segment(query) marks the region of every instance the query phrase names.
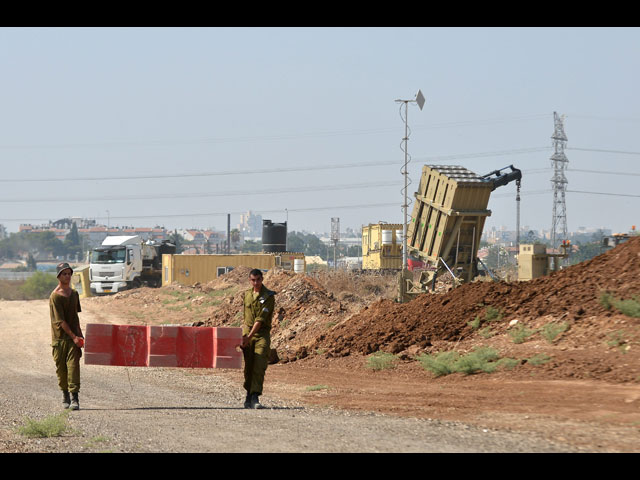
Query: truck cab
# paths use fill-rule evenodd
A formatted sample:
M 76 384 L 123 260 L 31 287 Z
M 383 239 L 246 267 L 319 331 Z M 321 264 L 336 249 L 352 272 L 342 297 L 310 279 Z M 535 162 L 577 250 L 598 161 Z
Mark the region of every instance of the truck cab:
M 93 249 L 91 253 L 90 264 L 90 288 L 92 293 L 97 295 L 115 293 L 130 288 L 134 288 L 142 285 L 141 279 L 142 269 L 142 239 L 138 236 L 114 236 L 105 238 L 102 245 Z

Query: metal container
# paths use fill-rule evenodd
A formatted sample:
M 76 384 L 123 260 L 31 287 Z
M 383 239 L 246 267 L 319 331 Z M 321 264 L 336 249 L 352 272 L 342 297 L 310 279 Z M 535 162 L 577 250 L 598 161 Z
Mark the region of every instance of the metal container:
M 207 255 L 179 255 L 165 254 L 162 258 L 162 284 L 167 285 L 175 282 L 185 285 L 192 285 L 196 283 L 206 283 L 240 266 L 255 268 L 265 271 L 275 268 L 282 268 L 283 270 L 294 271 L 295 260 L 303 261 L 303 271 L 298 273 L 304 273 L 304 253 L 292 252 L 280 252 L 278 253 L 244 254 L 230 255 L 219 254 Z
M 294 259 L 294 272 L 297 273 L 304 273 L 305 269 L 305 260 L 303 259 Z
M 263 220 L 262 241 L 263 250 L 265 253 L 278 252 L 285 252 L 287 243 L 287 223 L 274 223 L 269 220 Z
M 392 224 L 378 223 L 363 226 L 362 233 L 362 268 L 366 270 L 400 270 L 402 267 L 402 242 L 397 240 L 397 234 L 395 242 L 393 240 L 394 231 L 402 230 L 402 224 Z
M 408 253 L 418 257 L 431 267 L 442 268 L 442 261 L 455 273 L 462 273 L 466 280 L 471 280 L 477 272 L 477 251 L 486 218 L 492 213 L 487 207 L 492 187 L 492 183 L 461 166 L 424 165 L 418 190 L 415 194 L 413 212 L 407 231 L 407 239 Z

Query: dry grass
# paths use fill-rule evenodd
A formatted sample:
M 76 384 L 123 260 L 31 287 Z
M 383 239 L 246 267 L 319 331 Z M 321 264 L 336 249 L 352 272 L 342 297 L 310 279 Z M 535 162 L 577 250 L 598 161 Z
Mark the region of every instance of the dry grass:
M 397 279 L 395 274 L 361 274 L 353 272 L 337 270 L 339 271 L 326 271 L 314 273 L 313 276 L 328 292 L 333 294 L 337 299 L 341 300 L 369 302 L 381 299 L 394 299 L 397 295 Z

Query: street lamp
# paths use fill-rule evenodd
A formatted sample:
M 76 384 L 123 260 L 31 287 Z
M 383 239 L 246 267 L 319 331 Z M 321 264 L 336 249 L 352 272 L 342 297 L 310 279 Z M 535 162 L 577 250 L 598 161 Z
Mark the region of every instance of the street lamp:
M 404 117 L 405 125 L 405 135 L 403 139 L 404 143 L 404 152 L 405 156 L 403 173 L 404 177 L 404 204 L 402 205 L 404 214 L 403 231 L 403 248 L 402 269 L 406 271 L 408 262 L 407 261 L 408 254 L 407 250 L 408 206 L 408 173 L 407 169 L 408 161 L 408 153 L 407 146 L 409 134 L 408 121 L 408 103 L 416 103 L 422 111 L 425 102 L 425 98 L 419 89 L 414 99 L 408 100 L 397 99 L 395 102 L 404 104 L 405 108 L 405 113 Z M 402 105 L 401 107 L 401 117 L 402 115 Z

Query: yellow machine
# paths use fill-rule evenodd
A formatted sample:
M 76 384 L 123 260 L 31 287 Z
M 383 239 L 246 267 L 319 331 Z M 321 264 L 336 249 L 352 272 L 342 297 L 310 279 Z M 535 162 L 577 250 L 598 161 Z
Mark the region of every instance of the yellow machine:
M 365 270 L 398 270 L 402 269 L 402 234 L 403 228 L 402 224 L 389 224 L 380 222 L 376 224 L 370 224 L 362 227 L 362 268 Z
M 500 186 L 516 181 L 518 192 L 516 199 L 519 203 L 521 171 L 511 166 L 480 176 L 462 166 L 440 165 L 424 165 L 418 189 L 415 195 L 413 211 L 407 231 L 407 252 L 425 263 L 425 269 L 422 273 L 419 282 L 414 282 L 412 272 L 404 270 L 399 279 L 399 301 L 407 301 L 413 294 L 425 291 L 439 273 L 449 272 L 457 283 L 472 280 L 478 273 L 477 262 L 477 253 L 485 221 L 492 213 L 487 208 L 491 192 Z M 503 171 L 510 167 L 509 173 Z
M 265 270 L 269 270 L 277 267 L 298 273 L 306 272 L 306 266 L 304 253 L 278 252 L 276 253 L 237 254 L 190 255 L 176 254 L 163 254 L 162 259 L 162 285 L 167 285 L 176 282 L 183 285 L 192 285 L 196 283 L 206 283 L 232 270 L 236 267 L 243 266 Z
M 80 299 L 81 298 L 91 297 L 92 295 L 90 288 L 89 270 L 89 266 L 81 267 L 80 268 L 74 269 L 71 280 L 71 284 L 72 288 L 78 291 Z

